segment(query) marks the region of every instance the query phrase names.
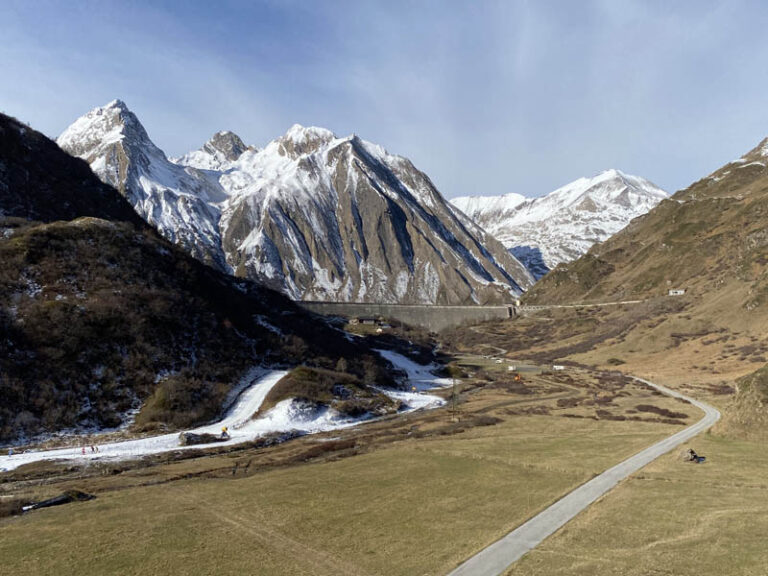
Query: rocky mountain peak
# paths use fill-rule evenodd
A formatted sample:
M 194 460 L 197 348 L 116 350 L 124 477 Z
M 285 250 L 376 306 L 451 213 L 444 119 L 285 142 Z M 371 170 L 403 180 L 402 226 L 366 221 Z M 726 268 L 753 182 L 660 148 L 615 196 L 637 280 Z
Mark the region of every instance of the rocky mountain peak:
M 199 150 L 171 161 L 148 140 L 144 149 L 125 148 L 120 125 L 114 138 L 108 130 L 101 130 L 94 146 L 84 147 L 70 133 L 83 134 L 78 122 L 61 140 L 89 162 L 101 179 L 115 184 L 141 216 L 173 242 L 182 246 L 196 258 L 236 275 L 254 279 L 295 299 L 348 301 L 459 304 L 509 301 L 529 287 L 533 280 L 525 268 L 497 242 L 461 214 L 454 213 L 429 178 L 406 159 L 390 154 L 382 147 L 351 136 L 339 139 L 328 129 L 295 125 L 260 151 L 252 151 L 232 132 L 219 132 Z M 89 122 L 102 115 L 125 116 L 116 103 L 85 115 Z
M 247 146 L 238 135 L 230 131 L 221 131 L 216 133 L 199 149 L 188 153 L 180 157 L 169 159 L 176 164 L 203 170 L 219 171 L 227 169 L 247 151 L 258 151 L 255 147 Z
M 248 149 L 248 148 L 237 134 L 229 131 L 220 131 L 213 135 L 209 141 L 203 147 L 204 150 L 212 154 L 220 153 L 227 161 L 235 161 L 244 152 Z
M 313 153 L 336 138 L 335 134 L 327 129 L 313 126 L 307 127 L 295 123 L 286 133 L 275 141 L 281 154 L 293 158 L 303 155 Z
M 183 246 L 195 257 L 220 269 L 227 270 L 224 256 L 221 251 L 218 227 L 219 212 L 215 205 L 226 197 L 219 183 L 192 167 L 181 166 L 171 162 L 162 150 L 153 143 L 139 120 L 121 100 L 114 100 L 105 106 L 96 108 L 81 117 L 62 133 L 57 142 L 63 150 L 88 162 L 96 175 L 103 181 L 118 189 L 138 214 L 169 240 Z
M 122 112 L 131 112 L 125 102 L 119 99 L 114 99 L 103 107 L 104 110 L 110 109 L 114 109 L 118 110 Z
M 121 141 L 130 146 L 154 146 L 139 119 L 127 106 L 123 101 L 116 99 L 104 106 L 95 108 L 79 118 L 62 133 L 57 140 L 59 146 L 75 156 L 83 157 L 88 160 L 84 155 L 104 148 Z

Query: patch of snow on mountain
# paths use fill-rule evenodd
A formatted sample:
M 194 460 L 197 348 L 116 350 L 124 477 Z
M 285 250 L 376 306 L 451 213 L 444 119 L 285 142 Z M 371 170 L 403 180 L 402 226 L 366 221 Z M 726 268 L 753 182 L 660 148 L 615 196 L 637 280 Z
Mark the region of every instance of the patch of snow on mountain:
M 451 199 L 450 202 L 470 218 L 474 219 L 481 214 L 491 212 L 503 212 L 510 211 L 527 200 L 525 196 L 514 193 L 509 193 L 501 196 L 462 196 Z

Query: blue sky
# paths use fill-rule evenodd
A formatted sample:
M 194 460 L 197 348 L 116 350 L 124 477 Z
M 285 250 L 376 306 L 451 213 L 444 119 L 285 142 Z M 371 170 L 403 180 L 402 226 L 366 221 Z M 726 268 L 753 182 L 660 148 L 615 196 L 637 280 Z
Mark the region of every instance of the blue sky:
M 197 148 L 217 130 L 235 130 L 248 144 L 263 145 L 296 123 L 328 127 L 341 136 L 354 132 L 412 160 L 449 196 L 515 192 L 536 197 L 577 178 L 615 167 L 650 179 L 671 192 L 680 189 L 750 149 L 768 134 L 768 3 L 756 1 L 568 1 L 388 1 L 134 2 L 60 2 L 0 0 L 0 109 L 55 137 L 78 116 L 115 98 L 123 99 L 142 121 L 154 141 L 171 156 Z

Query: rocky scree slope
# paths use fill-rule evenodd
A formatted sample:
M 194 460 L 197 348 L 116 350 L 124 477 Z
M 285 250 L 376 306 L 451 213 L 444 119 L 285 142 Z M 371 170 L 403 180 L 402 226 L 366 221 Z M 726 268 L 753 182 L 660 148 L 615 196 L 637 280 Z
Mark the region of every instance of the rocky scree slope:
M 162 238 L 139 217 L 116 190 L 97 179 L 85 163 L 64 153 L 55 143 L 9 117 L 0 115 L 0 364 L 0 442 L 12 442 L 64 429 L 95 430 L 128 424 L 127 415 L 137 410 L 134 428 L 181 427 L 204 422 L 217 416 L 231 387 L 249 368 L 262 363 L 306 364 L 310 368 L 335 371 L 343 364 L 344 377 L 359 385 L 343 398 L 348 405 L 359 395 L 367 407 L 378 394 L 371 385 L 394 385 L 387 364 L 376 354 L 309 315 L 280 294 L 205 266 Z M 393 410 L 397 407 L 379 404 L 379 408 Z
M 515 194 L 492 197 L 461 197 L 451 200 L 452 204 L 471 218 L 479 225 L 502 242 L 531 272 L 536 280 L 560 263 L 572 261 L 587 252 L 590 247 L 605 240 L 623 228 L 634 218 L 647 212 L 668 195 L 648 180 L 609 169 L 592 178 L 581 178 L 542 197 L 531 199 Z
M 149 139 L 139 121 L 122 102 L 116 101 L 87 113 L 63 133 L 57 142 L 67 151 L 88 161 L 99 178 L 116 185 L 141 215 L 171 241 L 178 243 L 199 259 L 239 276 L 256 280 L 295 299 L 440 304 L 482 303 L 508 301 L 532 285 L 532 276 L 501 245 L 462 214 L 455 214 L 428 178 L 409 161 L 355 136 L 339 138 L 326 129 L 296 126 L 261 150 L 246 147 L 233 133 L 219 133 L 201 149 L 171 162 Z

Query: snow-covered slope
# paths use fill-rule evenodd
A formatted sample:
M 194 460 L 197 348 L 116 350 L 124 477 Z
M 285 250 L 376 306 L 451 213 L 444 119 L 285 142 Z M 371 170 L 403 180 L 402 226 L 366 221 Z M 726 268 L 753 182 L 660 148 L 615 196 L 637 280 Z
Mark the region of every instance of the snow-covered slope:
M 57 142 L 62 149 L 87 161 L 100 179 L 118 189 L 140 215 L 166 238 L 184 247 L 195 257 L 220 269 L 227 269 L 225 257 L 222 251 L 218 225 L 220 214 L 217 204 L 227 197 L 219 183 L 196 168 L 180 166 L 169 161 L 163 152 L 150 139 L 136 116 L 118 99 L 93 110 L 77 120 L 60 135 Z
M 457 207 L 465 214 L 474 220 L 476 220 L 487 213 L 503 214 L 510 213 L 518 206 L 527 200 L 525 196 L 513 193 L 509 193 L 501 196 L 463 196 L 454 198 L 449 201 Z
M 223 428 L 228 428 L 229 438 L 216 443 L 213 447 L 240 444 L 270 434 L 283 432 L 314 433 L 345 428 L 376 420 L 376 415 L 368 413 L 355 417 L 345 416 L 329 406 L 310 405 L 295 398 L 285 399 L 257 418 L 253 417 L 259 410 L 270 391 L 288 372 L 284 370 L 273 370 L 257 367 L 248 371 L 239 384 L 233 388 L 234 399 L 222 420 L 187 431 L 193 434 L 209 434 L 218 436 Z M 173 433 L 124 441 L 102 442 L 98 435 L 88 437 L 87 444 L 98 445 L 98 452 L 81 450 L 83 439 L 73 438 L 74 447 L 43 450 L 32 450 L 17 454 L 0 454 L 0 472 L 8 472 L 28 463 L 53 460 L 80 462 L 97 460 L 102 461 L 123 460 L 178 450 L 201 450 L 201 444 L 180 445 L 179 434 Z M 451 380 L 433 375 L 438 365 L 419 365 L 406 357 L 391 351 L 381 350 L 378 352 L 395 367 L 406 374 L 410 391 L 381 388 L 381 392 L 398 402 L 400 413 L 431 409 L 444 405 L 446 400 L 427 391 L 448 386 Z
M 519 200 L 521 196 L 514 194 L 497 197 L 485 197 L 458 198 L 452 201 L 455 206 L 474 219 L 478 224 L 504 244 L 538 278 L 559 263 L 571 261 L 585 253 L 594 244 L 603 241 L 623 228 L 634 218 L 647 212 L 666 197 L 667 193 L 648 180 L 625 174 L 617 170 L 607 170 L 591 178 L 581 178 L 540 198 Z
M 222 215 L 222 241 L 230 263 L 237 272 L 285 290 L 295 299 L 427 303 L 456 303 L 498 301 L 506 290 L 517 293 L 531 284 L 525 269 L 513 258 L 508 258 L 504 248 L 462 215 L 455 215 L 428 178 L 404 158 L 388 154 L 384 149 L 354 136 L 339 138 L 325 129 L 295 125 L 283 136 L 268 144 L 261 152 L 246 152 L 231 171 L 222 175 L 221 183 L 232 195 Z
M 246 147 L 232 132 L 220 132 L 199 150 L 171 161 L 152 143 L 136 117 L 117 100 L 80 118 L 58 140 L 64 149 L 87 160 L 101 179 L 118 187 L 147 221 L 199 258 L 239 275 L 255 279 L 296 299 L 451 304 L 507 301 L 532 284 L 532 276 L 503 246 L 459 212 L 453 211 L 428 178 L 407 160 L 355 136 L 339 138 L 326 129 L 296 125 L 261 150 Z

